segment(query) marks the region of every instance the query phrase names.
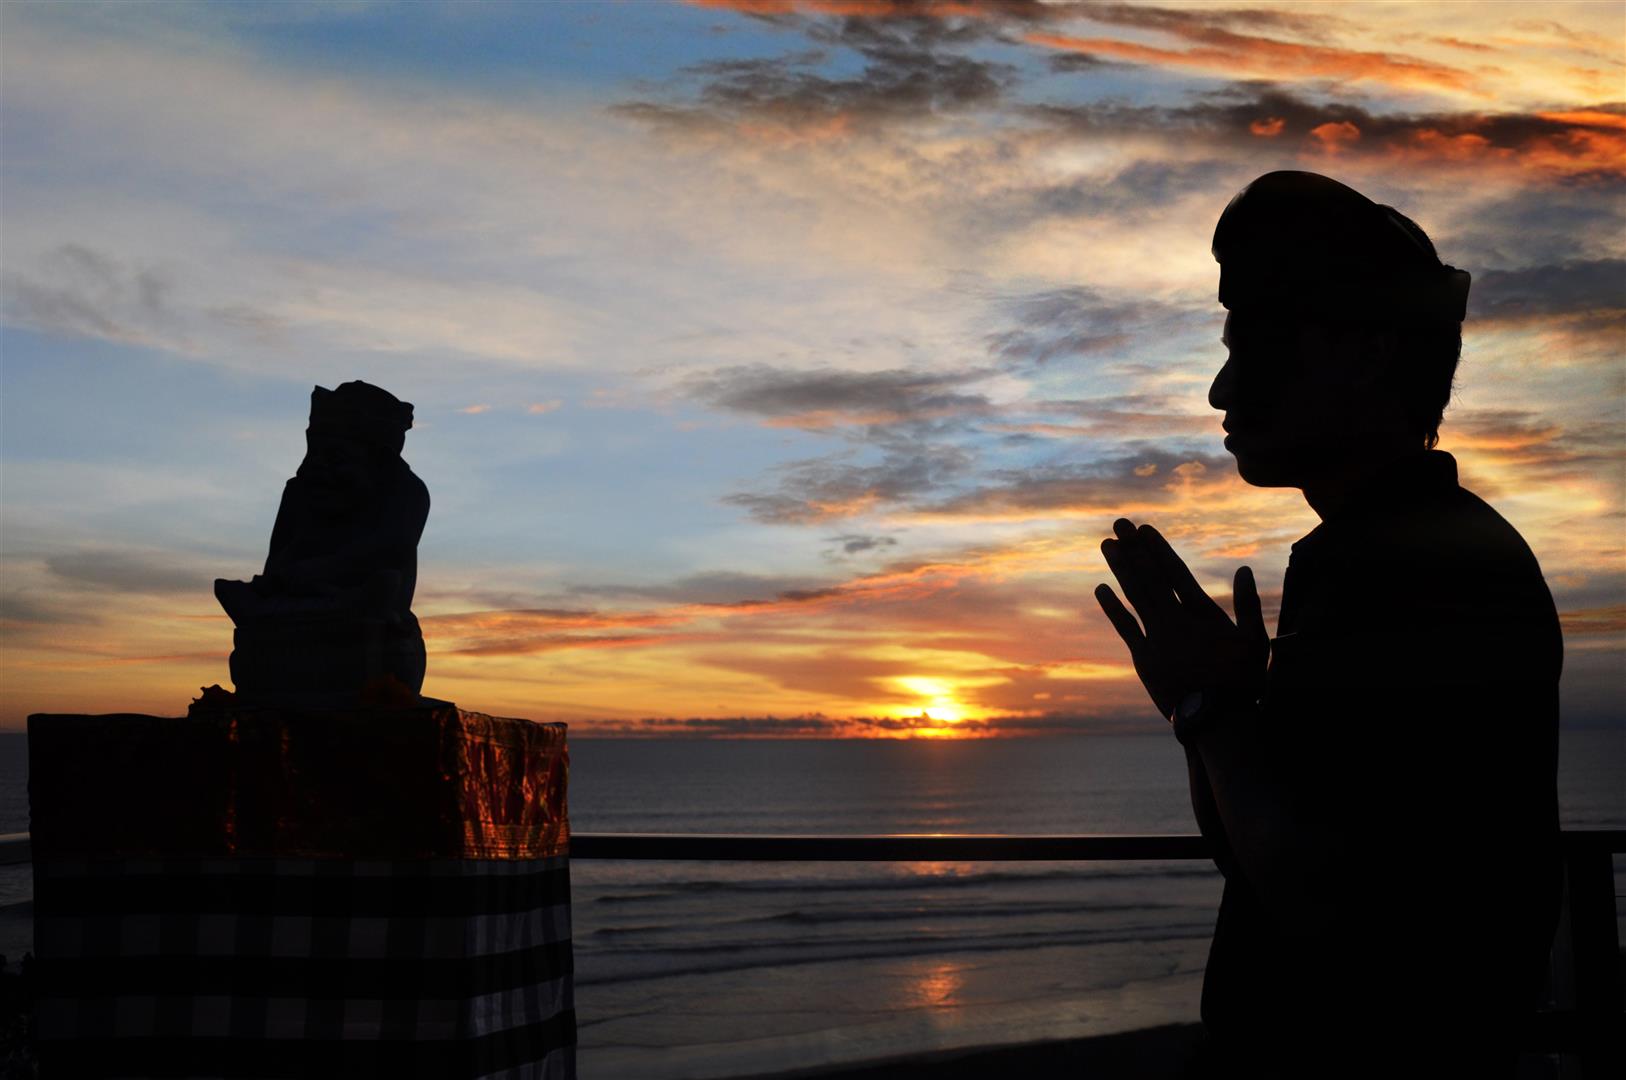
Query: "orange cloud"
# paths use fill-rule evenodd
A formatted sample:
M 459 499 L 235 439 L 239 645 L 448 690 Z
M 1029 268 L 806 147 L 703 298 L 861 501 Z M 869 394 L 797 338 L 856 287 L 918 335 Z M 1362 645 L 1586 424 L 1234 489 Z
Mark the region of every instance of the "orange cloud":
M 612 635 L 588 637 L 573 637 L 565 635 L 555 635 L 524 638 L 511 641 L 495 641 L 444 650 L 438 655 L 451 656 L 501 656 L 526 655 L 570 649 L 622 648 L 660 644 L 671 639 L 654 635 Z
M 1264 76 L 1274 78 L 1331 78 L 1373 81 L 1396 87 L 1419 88 L 1477 94 L 1475 79 L 1466 72 L 1433 62 L 1382 53 L 1305 44 L 1241 34 L 1198 24 L 1171 24 L 1163 29 L 1178 37 L 1201 44 L 1184 50 L 1163 48 L 1110 38 L 1085 38 L 1042 32 L 1028 33 L 1023 40 L 1053 49 L 1111 57 L 1136 63 L 1196 69 L 1238 78 Z
M 1626 632 L 1626 605 L 1612 605 L 1604 607 L 1560 613 L 1562 629 L 1566 635 L 1612 634 Z
M 1580 126 L 1609 128 L 1626 131 L 1626 114 L 1612 113 L 1599 110 L 1585 109 L 1581 110 L 1538 113 L 1538 118 L 1556 123 Z
M 1532 135 L 1517 145 L 1497 145 L 1489 137 L 1474 131 L 1450 133 L 1431 128 L 1417 129 L 1389 141 L 1384 153 L 1403 164 L 1431 164 L 1442 163 L 1476 167 L 1495 166 L 1521 172 L 1556 174 L 1560 176 L 1626 176 L 1626 129 L 1625 118 L 1603 113 L 1610 122 L 1596 126 L 1582 126 Z M 1542 119 L 1556 120 L 1560 116 L 1583 116 L 1587 113 L 1543 114 Z
M 1346 121 L 1325 123 L 1317 126 L 1309 132 L 1310 138 L 1316 142 L 1322 152 L 1332 155 L 1340 153 L 1348 146 L 1358 141 L 1361 137 L 1360 129 L 1353 123 Z
M 1433 36 L 1430 40 L 1436 44 L 1467 51 L 1482 53 L 1490 53 L 1500 51 L 1494 46 L 1450 36 Z
M 782 123 L 759 120 L 741 121 L 736 128 L 737 134 L 746 139 L 772 146 L 789 147 L 840 139 L 850 134 L 853 127 L 853 117 L 845 113 L 837 113 L 812 122 L 803 121 Z
M 1285 120 L 1280 117 L 1270 117 L 1254 121 L 1249 126 L 1250 132 L 1256 136 L 1272 138 L 1281 134 L 1285 126 Z
M 1044 5 L 1033 0 L 936 0 L 927 6 L 915 0 L 685 0 L 692 6 L 763 16 L 780 16 L 799 13 L 848 17 L 917 17 L 927 15 L 942 17 L 958 16 L 981 17 L 1021 16 L 1032 17 L 1045 15 Z

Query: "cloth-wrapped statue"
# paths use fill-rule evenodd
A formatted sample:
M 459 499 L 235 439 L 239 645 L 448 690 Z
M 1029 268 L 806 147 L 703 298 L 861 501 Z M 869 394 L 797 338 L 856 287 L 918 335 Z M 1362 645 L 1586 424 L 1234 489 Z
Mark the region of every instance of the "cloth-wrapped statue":
M 239 700 L 273 704 L 350 705 L 369 696 L 418 694 L 425 674 L 425 655 L 421 632 L 410 609 L 416 583 L 416 549 L 430 509 L 427 488 L 400 457 L 413 406 L 368 383 L 353 380 L 333 389 L 313 388 L 305 458 L 283 491 L 263 572 L 248 582 L 216 579 L 215 595 L 236 626 L 230 669 Z

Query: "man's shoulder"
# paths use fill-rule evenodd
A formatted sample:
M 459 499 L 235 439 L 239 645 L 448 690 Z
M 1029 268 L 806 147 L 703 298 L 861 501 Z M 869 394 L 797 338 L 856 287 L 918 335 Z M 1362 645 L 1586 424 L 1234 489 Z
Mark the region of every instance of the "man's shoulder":
M 1342 533 L 1335 566 L 1328 571 L 1333 591 L 1348 602 L 1363 606 L 1382 596 L 1421 624 L 1449 621 L 1461 627 L 1479 621 L 1490 623 L 1514 620 L 1530 626 L 1547 623 L 1556 634 L 1557 615 L 1537 557 L 1516 528 L 1490 504 L 1468 489 L 1454 485 L 1385 507 Z
M 1445 579 L 1472 577 L 1483 585 L 1517 581 L 1543 580 L 1540 565 L 1532 549 L 1513 524 L 1481 497 L 1466 488 L 1454 486 L 1409 499 L 1368 517 L 1343 545 L 1346 555 L 1390 574 L 1399 570 Z
M 1424 534 L 1444 552 L 1453 557 L 1489 561 L 1504 565 L 1516 564 L 1522 569 L 1540 576 L 1539 562 L 1529 545 L 1514 525 L 1485 500 L 1471 490 L 1459 486 L 1434 503 L 1423 507 L 1423 518 L 1434 527 Z

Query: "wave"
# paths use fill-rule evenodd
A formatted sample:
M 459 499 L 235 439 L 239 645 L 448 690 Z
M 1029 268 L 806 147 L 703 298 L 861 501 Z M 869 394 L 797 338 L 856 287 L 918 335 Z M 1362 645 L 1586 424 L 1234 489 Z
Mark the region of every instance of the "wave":
M 712 929 L 767 924 L 814 926 L 932 919 L 1004 919 L 1051 915 L 1089 916 L 1094 914 L 1167 910 L 1191 906 L 1153 902 L 1132 903 L 1004 904 L 942 906 L 891 909 L 799 909 L 732 920 L 708 921 L 704 925 Z M 578 937 L 630 938 L 639 935 L 694 931 L 696 924 L 689 921 L 631 926 L 598 927 Z
M 816 964 L 838 964 L 866 960 L 916 956 L 1027 951 L 1056 947 L 1119 944 L 1146 944 L 1207 939 L 1212 933 L 1211 919 L 1198 923 L 1178 923 L 1161 926 L 1056 932 L 1039 930 L 968 939 L 960 935 L 930 933 L 872 938 L 771 939 L 737 943 L 713 942 L 645 949 L 577 948 L 574 982 L 580 987 Z M 602 960 L 611 960 L 611 966 L 628 965 L 620 970 L 593 971 Z
M 1139 870 L 1061 870 L 1044 873 L 1001 871 L 967 874 L 951 874 L 849 879 L 809 878 L 781 879 L 676 879 L 641 885 L 621 885 L 617 887 L 639 891 L 608 893 L 593 897 L 592 903 L 613 904 L 665 898 L 701 892 L 753 894 L 868 892 L 899 892 L 1041 882 L 1092 882 L 1178 878 L 1189 879 L 1217 877 L 1218 871 L 1210 864 Z M 582 883 L 577 881 L 577 892 L 583 891 Z

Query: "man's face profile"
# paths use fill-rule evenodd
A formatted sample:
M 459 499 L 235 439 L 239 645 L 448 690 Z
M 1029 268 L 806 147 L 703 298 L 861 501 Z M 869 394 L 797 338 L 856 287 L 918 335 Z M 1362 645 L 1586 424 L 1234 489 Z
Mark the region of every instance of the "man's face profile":
M 1324 323 L 1271 312 L 1250 310 L 1228 312 L 1222 337 L 1229 355 L 1208 391 L 1210 406 L 1225 413 L 1225 446 L 1236 458 L 1240 476 L 1251 485 L 1266 487 L 1300 487 L 1329 463 L 1361 454 L 1371 443 L 1388 409 L 1376 393 L 1378 361 L 1362 336 L 1344 332 Z
M 1220 265 L 1218 299 L 1228 312 L 1222 339 L 1230 353 L 1210 388 L 1209 402 L 1225 414 L 1226 447 L 1236 458 L 1240 476 L 1254 486 L 1312 488 L 1325 495 L 1388 460 L 1434 446 L 1460 352 L 1469 280 L 1467 272 L 1442 263 L 1422 228 L 1399 213 L 1326 176 L 1288 170 L 1264 174 L 1237 193 L 1217 222 L 1210 250 Z

